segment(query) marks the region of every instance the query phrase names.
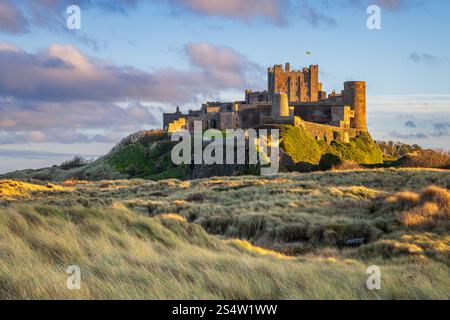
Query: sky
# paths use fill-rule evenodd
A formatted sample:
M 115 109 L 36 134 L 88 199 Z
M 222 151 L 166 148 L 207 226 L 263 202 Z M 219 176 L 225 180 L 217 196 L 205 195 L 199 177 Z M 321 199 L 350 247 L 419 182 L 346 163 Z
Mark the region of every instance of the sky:
M 318 63 L 320 70 L 320 80 L 327 92 L 340 91 L 345 81 L 362 80 L 367 82 L 367 106 L 369 130 L 375 139 L 416 143 L 426 148 L 450 149 L 450 44 L 448 40 L 450 1 L 443 0 L 127 0 L 0 0 L 0 173 L 18 169 L 35 168 L 57 164 L 78 154 L 92 159 L 107 152 L 124 137 L 136 131 L 162 127 L 162 112 L 173 112 L 178 105 L 182 111 L 199 108 L 204 101 L 230 101 L 243 99 L 245 89 L 266 89 L 267 66 L 289 62 L 294 69 Z M 81 30 L 67 29 L 67 7 L 77 4 L 81 11 Z M 377 5 L 381 11 L 381 30 L 370 30 L 367 26 L 367 7 Z

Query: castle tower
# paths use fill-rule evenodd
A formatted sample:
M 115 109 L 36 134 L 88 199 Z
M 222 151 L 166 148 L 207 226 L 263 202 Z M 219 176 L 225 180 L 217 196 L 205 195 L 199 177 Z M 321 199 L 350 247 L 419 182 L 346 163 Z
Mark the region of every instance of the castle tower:
M 366 82 L 362 81 L 349 81 L 344 83 L 344 103 L 349 106 L 355 111 L 355 116 L 351 123 L 351 128 L 353 128 L 367 131 L 366 110 Z
M 308 68 L 307 66 L 301 70 L 291 70 L 290 64 L 286 63 L 284 69 L 282 65 L 276 65 L 268 69 L 268 85 L 269 101 L 273 101 L 274 95 L 278 92 L 287 93 L 289 102 L 317 102 L 319 99 L 319 92 L 321 89 L 319 86 L 319 69 L 318 65 L 312 65 Z
M 319 87 L 319 69 L 318 65 L 311 65 L 309 69 L 310 78 L 309 87 L 310 97 L 310 102 L 316 102 L 320 99 L 318 99 Z
M 289 117 L 289 108 L 288 97 L 286 93 L 275 93 L 274 96 L 272 108 L 272 117 Z

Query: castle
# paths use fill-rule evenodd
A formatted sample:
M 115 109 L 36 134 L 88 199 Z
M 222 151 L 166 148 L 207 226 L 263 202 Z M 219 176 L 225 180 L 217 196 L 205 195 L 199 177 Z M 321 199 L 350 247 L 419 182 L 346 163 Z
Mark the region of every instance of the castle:
M 322 85 L 319 81 L 319 67 L 315 65 L 298 70 L 292 70 L 287 62 L 285 66 L 277 65 L 268 69 L 268 90 L 257 92 L 250 90 L 245 90 L 245 101 L 225 102 L 206 102 L 200 110 L 189 110 L 188 114 L 183 114 L 178 107 L 176 113 L 163 113 L 163 120 L 164 129 L 171 133 L 181 129 L 193 130 L 195 121 L 201 121 L 204 129 L 247 129 L 263 125 L 273 125 L 286 124 L 301 126 L 317 139 L 329 142 L 336 140 L 347 142 L 361 131 L 367 132 L 366 115 L 366 83 L 362 81 L 349 81 L 344 83 L 344 88 L 339 95 L 334 92 L 328 95 L 322 89 Z

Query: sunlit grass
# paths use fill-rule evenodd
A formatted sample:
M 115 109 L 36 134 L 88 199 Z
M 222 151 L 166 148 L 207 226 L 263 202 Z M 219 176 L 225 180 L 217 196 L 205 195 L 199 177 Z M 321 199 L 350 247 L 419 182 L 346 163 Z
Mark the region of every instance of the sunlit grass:
M 1 180 L 0 207 L 0 299 L 61 299 L 74 298 L 99 299 L 331 299 L 449 299 L 450 275 L 449 196 L 450 173 L 443 170 L 395 170 L 385 169 L 301 174 L 283 174 L 272 177 L 243 177 L 215 178 L 189 181 L 167 180 L 156 182 L 141 180 L 124 180 L 91 182 L 75 181 L 50 187 L 45 183 Z M 382 269 L 382 291 L 370 291 L 365 288 L 367 266 L 377 264 Z M 82 290 L 67 290 L 65 269 L 72 264 L 79 265 L 82 271 Z M 366 244 L 356 248 L 343 246 L 343 240 L 360 237 L 368 239 Z

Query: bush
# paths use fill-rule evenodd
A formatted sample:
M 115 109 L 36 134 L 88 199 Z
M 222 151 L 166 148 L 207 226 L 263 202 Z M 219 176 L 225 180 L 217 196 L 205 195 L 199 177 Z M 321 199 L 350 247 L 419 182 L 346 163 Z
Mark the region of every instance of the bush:
M 421 147 L 416 144 L 412 145 L 405 144 L 400 142 L 386 141 L 377 141 L 376 143 L 384 153 L 387 158 L 391 158 L 396 159 L 405 155 L 409 153 L 414 152 L 421 151 L 422 149 Z
M 203 194 L 199 193 L 193 193 L 195 194 L 190 194 L 186 199 L 187 201 L 192 202 L 203 202 L 205 198 Z
M 324 148 L 326 144 L 325 142 L 317 141 L 305 130 L 307 129 L 291 126 L 284 126 L 282 132 L 282 138 L 280 146 L 296 163 L 301 162 L 305 162 L 313 164 L 318 164 L 323 153 Z
M 439 151 L 429 149 L 408 154 L 396 161 L 393 165 L 404 167 L 442 168 L 450 168 L 450 157 L 448 153 L 449 152 Z
M 363 168 L 357 163 L 357 162 L 349 160 L 343 160 L 340 164 L 334 165 L 332 168 L 332 170 L 358 170 Z
M 346 144 L 337 141 L 333 141 L 330 146 L 330 152 L 337 155 L 341 158 L 345 160 L 352 161 L 356 162 L 360 164 L 381 164 L 384 160 L 383 153 L 378 146 L 372 139 L 369 134 L 365 133 L 361 133 L 356 137 L 350 140 L 350 143 Z
M 65 170 L 69 170 L 75 168 L 79 168 L 84 166 L 90 163 L 90 161 L 78 155 L 71 160 L 66 161 L 64 162 L 60 165 L 60 169 Z
M 327 153 L 323 155 L 320 160 L 319 165 L 322 170 L 329 170 L 342 164 L 343 162 L 343 160 L 338 156 L 334 154 L 330 153 Z

